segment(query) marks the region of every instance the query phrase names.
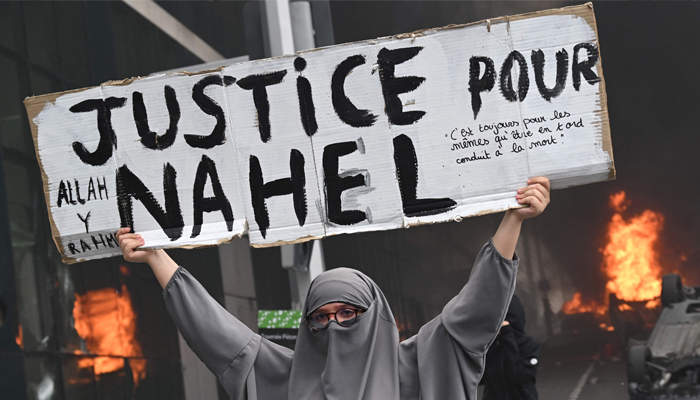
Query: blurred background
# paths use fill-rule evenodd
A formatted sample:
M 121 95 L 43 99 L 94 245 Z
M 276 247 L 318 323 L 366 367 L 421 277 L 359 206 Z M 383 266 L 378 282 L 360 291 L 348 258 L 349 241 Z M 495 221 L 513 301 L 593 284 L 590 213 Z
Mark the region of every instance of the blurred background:
M 103 82 L 167 71 L 199 70 L 311 48 L 576 4 L 556 1 L 475 2 L 469 1 L 136 1 L 0 2 L 0 374 L 0 399 L 226 399 L 214 376 L 190 352 L 166 312 L 158 283 L 147 266 L 128 264 L 118 257 L 65 266 L 52 240 L 40 173 L 23 103 L 25 97 L 97 85 Z M 541 399 L 627 399 L 626 350 L 628 338 L 645 339 L 660 313 L 661 276 L 677 272 L 687 285 L 700 285 L 700 163 L 700 99 L 699 2 L 594 2 L 607 94 L 617 180 L 554 192 L 552 205 L 543 216 L 526 223 L 517 251 L 522 259 L 516 291 L 527 310 L 527 331 L 543 344 L 538 381 Z M 249 326 L 277 342 L 294 347 L 295 327 L 269 324 L 269 310 L 293 314 L 314 271 L 350 265 L 373 277 L 390 301 L 403 339 L 414 335 L 466 284 L 475 256 L 499 225 L 501 214 L 412 229 L 336 236 L 324 239 L 321 244 L 251 249 L 245 237 L 219 247 L 168 252 L 206 287 L 212 296 Z

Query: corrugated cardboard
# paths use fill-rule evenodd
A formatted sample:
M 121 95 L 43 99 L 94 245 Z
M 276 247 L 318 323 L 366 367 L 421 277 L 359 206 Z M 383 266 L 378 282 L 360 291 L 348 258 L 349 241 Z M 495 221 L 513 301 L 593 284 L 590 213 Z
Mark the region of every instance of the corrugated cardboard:
M 54 240 L 68 263 L 120 254 L 113 237 L 120 225 L 129 224 L 144 237 L 148 248 L 204 246 L 224 243 L 248 230 L 252 246 L 265 247 L 317 239 L 329 235 L 391 229 L 447 221 L 518 207 L 514 192 L 532 176 L 547 175 L 556 188 L 614 179 L 614 167 L 601 60 L 592 5 L 584 5 L 452 26 L 302 52 L 292 55 L 237 64 L 210 71 L 172 74 L 110 82 L 94 88 L 28 98 L 25 102 L 41 168 Z M 112 103 L 110 121 L 117 143 L 107 143 L 110 155 L 101 165 L 87 165 L 78 155 L 74 142 L 93 153 L 100 142 L 97 111 L 72 112 L 70 108 L 87 99 Z M 489 81 L 483 71 L 493 63 L 493 85 L 479 89 L 477 83 Z M 141 123 L 141 133 L 156 132 L 158 139 L 140 136 L 138 123 L 146 110 L 148 129 Z M 534 62 L 543 63 L 539 83 Z M 556 91 L 557 72 L 566 76 Z M 575 89 L 574 74 L 581 80 Z M 176 102 L 180 113 L 170 109 Z

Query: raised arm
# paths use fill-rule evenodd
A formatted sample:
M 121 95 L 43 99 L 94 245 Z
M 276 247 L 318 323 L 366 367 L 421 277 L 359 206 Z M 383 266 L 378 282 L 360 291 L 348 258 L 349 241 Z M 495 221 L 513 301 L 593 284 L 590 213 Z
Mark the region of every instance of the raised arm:
M 144 245 L 144 241 L 139 234 L 129 233 L 129 228 L 123 228 L 118 231 L 117 236 L 125 260 L 132 262 L 145 262 L 149 264 L 163 289 L 163 295 L 168 312 L 187 343 L 194 352 L 221 381 L 230 396 L 238 398 L 242 393 L 244 382 L 255 360 L 260 340 L 253 332 L 218 303 L 209 294 L 185 269 L 178 266 L 167 254 L 164 250 L 146 250 L 137 248 Z
M 528 206 L 526 207 L 507 211 L 493 239 L 494 246 L 499 253 L 508 260 L 513 258 L 520 232 L 523 220 L 534 217 L 542 213 L 550 201 L 550 183 L 548 179 L 544 177 L 536 177 L 529 180 L 527 186 L 517 190 L 516 198 L 519 204 Z
M 467 351 L 476 354 L 484 354 L 500 329 L 514 290 L 518 263 L 515 250 L 523 220 L 541 214 L 549 202 L 549 182 L 545 177 L 531 178 L 526 187 L 519 189 L 516 197 L 519 203 L 528 206 L 520 209 L 507 211 L 502 222 L 492 240 L 484 246 L 477 257 L 468 282 L 458 295 L 445 306 L 441 315 L 442 323 L 451 336 Z

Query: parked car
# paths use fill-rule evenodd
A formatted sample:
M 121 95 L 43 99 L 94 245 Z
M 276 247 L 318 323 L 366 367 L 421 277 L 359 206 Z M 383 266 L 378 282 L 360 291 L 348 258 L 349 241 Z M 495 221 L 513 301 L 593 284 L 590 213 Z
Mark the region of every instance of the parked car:
M 700 287 L 683 286 L 681 278 L 678 274 L 668 274 L 663 277 L 661 299 L 663 309 L 647 341 L 643 342 L 630 340 L 628 351 L 628 375 L 630 399 L 643 400 L 700 399 Z

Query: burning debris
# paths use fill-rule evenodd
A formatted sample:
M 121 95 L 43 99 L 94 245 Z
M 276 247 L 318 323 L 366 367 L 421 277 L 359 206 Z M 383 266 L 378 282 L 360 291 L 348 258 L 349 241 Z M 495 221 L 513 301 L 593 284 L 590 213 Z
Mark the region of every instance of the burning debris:
M 627 219 L 623 218 L 623 213 L 631 203 L 623 190 L 610 196 L 609 206 L 615 211 L 607 227 L 607 243 L 600 251 L 603 256 L 601 269 L 607 279 L 603 301 L 585 300 L 581 292 L 577 292 L 572 299 L 563 305 L 562 313 L 568 315 L 591 313 L 599 318 L 606 317 L 613 304 L 618 312 L 632 312 L 641 308 L 656 310 L 660 304 L 658 299 L 661 294 L 661 285 L 660 278 L 662 271 L 658 252 L 656 248 L 660 232 L 663 228 L 664 219 L 662 215 L 650 210 L 646 210 L 640 214 Z M 612 330 L 610 326 L 606 325 L 603 329 Z M 613 320 L 613 325 L 617 325 Z
M 608 225 L 608 243 L 602 251 L 604 257 L 603 270 L 609 279 L 606 286 L 606 292 L 615 294 L 619 299 L 626 301 L 638 301 L 653 300 L 661 295 L 661 285 L 660 278 L 662 270 L 659 260 L 659 255 L 655 248 L 659 234 L 663 227 L 663 216 L 650 210 L 646 210 L 641 214 L 633 217 L 626 222 L 621 213 L 625 211 L 630 202 L 626 199 L 624 190 L 611 196 L 610 203 L 616 212 Z
M 683 286 L 679 274 L 667 274 L 661 279 L 663 270 L 657 249 L 659 236 L 665 221 L 661 214 L 648 210 L 625 220 L 623 214 L 631 202 L 622 191 L 611 196 L 609 206 L 615 211 L 607 228 L 607 244 L 600 250 L 603 257 L 601 269 L 606 278 L 604 303 L 585 299 L 580 291 L 562 306 L 562 313 L 571 317 L 576 316 L 582 321 L 582 316 L 587 315 L 589 325 L 594 321 L 599 321 L 598 326 L 602 329 L 614 330 L 619 334 L 627 354 L 630 398 L 637 400 L 659 400 L 700 397 L 700 287 Z M 603 320 L 611 322 L 612 326 L 608 326 Z
M 143 354 L 141 347 L 136 338 L 136 317 L 126 285 L 122 284 L 121 289 L 108 288 L 89 291 L 82 295 L 76 294 L 73 311 L 76 332 L 85 341 L 88 352 L 97 357 L 80 359 L 78 366 L 82 368 L 94 368 L 94 374 L 98 377 L 103 374 L 124 370 L 126 356 L 133 376 L 134 388 L 146 375 L 146 360 L 142 358 Z M 129 270 L 123 265 L 121 271 L 123 275 L 128 275 Z M 84 354 L 77 350 L 76 354 Z
M 594 301 L 583 302 L 581 293 L 577 292 L 570 301 L 565 303 L 562 308 L 562 312 L 565 314 L 570 315 L 581 313 L 594 313 L 599 314 L 604 316 L 607 311 L 607 307 L 604 305 L 598 304 Z

